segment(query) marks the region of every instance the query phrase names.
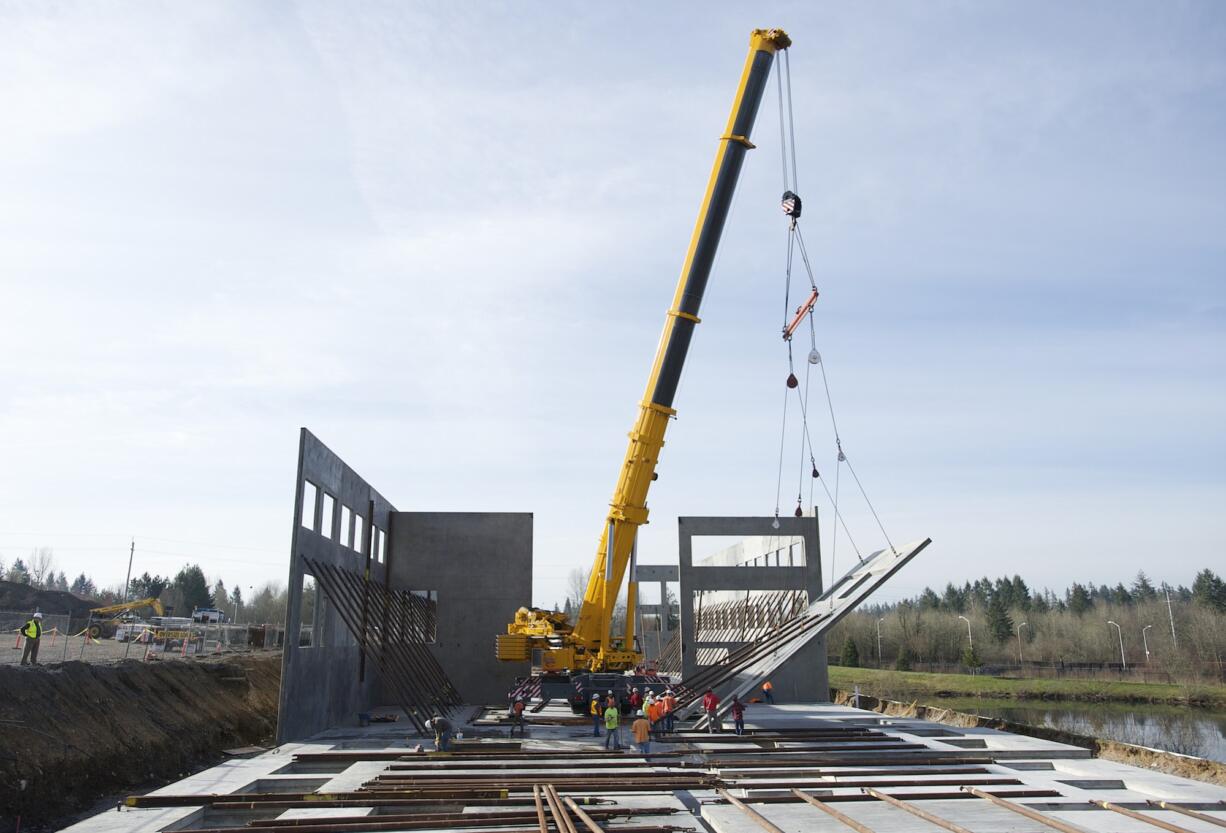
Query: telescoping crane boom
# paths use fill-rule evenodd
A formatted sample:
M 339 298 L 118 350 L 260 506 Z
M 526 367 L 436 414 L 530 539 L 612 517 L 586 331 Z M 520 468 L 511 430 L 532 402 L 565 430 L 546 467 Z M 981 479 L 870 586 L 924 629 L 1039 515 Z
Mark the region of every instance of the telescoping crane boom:
M 792 45 L 789 36 L 781 29 L 756 29 L 751 35 L 749 52 L 716 157 L 672 303 L 665 320 L 664 329 L 613 496 L 578 617 L 573 627 L 564 614 L 522 607 L 497 641 L 498 658 L 509 661 L 532 661 L 545 672 L 619 672 L 638 667 L 643 657 L 634 647 L 636 587 L 632 575 L 628 591 L 625 632 L 621 635 L 611 634 L 615 606 L 626 571 L 633 564 L 638 528 L 648 520 L 647 497 L 651 483 L 657 478 L 656 467 L 670 418 L 675 416 L 674 398 L 695 326 L 700 322 L 698 313 L 746 153 L 755 146 L 749 140 L 776 52 Z

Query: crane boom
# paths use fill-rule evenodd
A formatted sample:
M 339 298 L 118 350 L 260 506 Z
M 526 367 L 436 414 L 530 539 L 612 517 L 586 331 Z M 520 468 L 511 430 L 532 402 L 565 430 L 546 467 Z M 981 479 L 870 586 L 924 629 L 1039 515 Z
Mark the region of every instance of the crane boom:
M 750 47 L 731 110 L 717 153 L 672 303 L 667 312 L 663 332 L 616 485 L 578 618 L 573 628 L 554 612 L 521 609 L 505 635 L 499 635 L 498 652 L 500 659 L 529 660 L 532 646 L 542 649 L 541 666 L 546 670 L 622 671 L 639 664 L 642 655 L 634 649 L 634 621 L 635 585 L 630 584 L 625 635 L 616 639 L 612 634 L 612 619 L 622 582 L 635 552 L 638 527 L 648 522 L 647 498 L 670 417 L 675 416 L 674 399 L 695 326 L 700 322 L 698 313 L 747 150 L 754 148 L 749 140 L 776 52 L 792 45 L 782 29 L 757 29 L 751 34 Z

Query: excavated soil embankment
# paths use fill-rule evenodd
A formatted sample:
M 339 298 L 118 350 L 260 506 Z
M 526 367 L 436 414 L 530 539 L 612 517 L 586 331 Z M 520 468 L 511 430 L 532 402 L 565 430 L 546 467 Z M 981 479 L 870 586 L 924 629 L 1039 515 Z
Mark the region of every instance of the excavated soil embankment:
M 22 816 L 23 826 L 54 823 L 108 795 L 149 783 L 173 780 L 219 759 L 222 749 L 270 740 L 275 729 L 280 678 L 280 656 L 269 655 L 216 661 L 149 663 L 128 661 L 109 666 L 72 662 L 40 668 L 0 667 L 0 819 Z

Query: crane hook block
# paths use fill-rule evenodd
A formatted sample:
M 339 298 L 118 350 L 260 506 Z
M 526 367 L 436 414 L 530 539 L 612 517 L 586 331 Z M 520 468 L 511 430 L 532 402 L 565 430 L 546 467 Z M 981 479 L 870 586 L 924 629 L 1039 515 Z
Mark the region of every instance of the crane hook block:
M 783 193 L 781 200 L 781 206 L 784 214 L 795 220 L 800 218 L 802 211 L 802 202 L 800 196 L 789 190 Z

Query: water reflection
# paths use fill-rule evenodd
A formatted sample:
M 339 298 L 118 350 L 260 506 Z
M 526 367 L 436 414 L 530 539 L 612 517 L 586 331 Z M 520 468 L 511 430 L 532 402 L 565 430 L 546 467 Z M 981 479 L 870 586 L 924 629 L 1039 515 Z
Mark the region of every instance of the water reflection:
M 1042 725 L 1066 731 L 1226 762 L 1226 714 L 1181 707 L 1105 704 L 1051 703 L 1019 705 L 1017 700 L 975 700 L 941 700 L 939 705 L 961 711 L 1033 725 Z

